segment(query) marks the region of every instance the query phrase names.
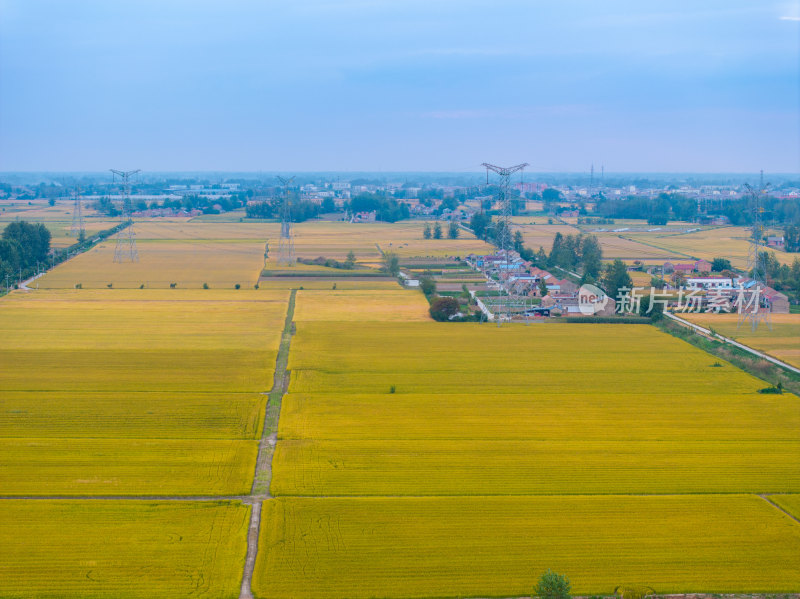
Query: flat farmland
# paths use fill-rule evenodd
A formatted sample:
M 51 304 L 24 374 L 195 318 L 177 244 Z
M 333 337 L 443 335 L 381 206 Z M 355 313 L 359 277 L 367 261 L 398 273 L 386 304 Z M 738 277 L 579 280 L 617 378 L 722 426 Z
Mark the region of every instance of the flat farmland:
M 0 506 L 0 597 L 116 598 L 133 599 L 192 597 L 234 598 L 238 596 L 246 547 L 246 536 L 250 507 L 237 502 L 193 502 L 4 500 Z
M 619 388 L 624 383 L 624 393 L 691 394 L 717 393 L 721 387 L 731 394 L 756 391 L 763 383 L 733 368 L 710 368 L 716 359 L 648 326 L 607 324 L 575 325 L 552 324 L 502 327 L 468 323 L 455 327 L 447 323 L 374 323 L 359 328 L 345 323 L 298 323 L 289 362 L 292 377 L 290 392 L 388 393 L 393 384 L 397 393 L 435 393 L 518 394 L 524 389 L 535 395 L 570 392 L 587 394 Z
M 471 253 L 487 253 L 491 251 L 491 246 L 476 238 L 469 232 L 462 229 L 458 239 L 425 240 L 423 234 L 425 223 L 420 221 L 403 221 L 395 224 L 383 223 L 313 222 L 300 223 L 294 226 L 297 236 L 295 240 L 296 255 L 307 258 L 314 258 L 321 256 L 343 260 L 349 251 L 353 250 L 359 262 L 375 262 L 381 260 L 381 252 L 393 252 L 402 257 L 430 257 L 465 256 Z
M 792 495 L 778 495 L 770 496 L 770 500 L 777 504 L 795 517 L 800 519 L 800 495 L 796 494 Z
M 146 287 L 169 288 L 173 283 L 180 288 L 201 288 L 205 283 L 214 288 L 233 288 L 237 283 L 246 288 L 252 288 L 257 281 L 263 261 L 264 242 L 246 240 L 226 241 L 170 240 L 165 241 L 137 240 L 139 262 L 113 262 L 116 240 L 111 237 L 91 249 L 60 265 L 36 281 L 40 288 L 72 288 L 79 284 L 86 288 L 106 288 L 109 284 L 116 288 L 139 288 L 142 284 Z
M 718 333 L 773 356 L 795 366 L 800 368 L 800 314 L 770 314 L 771 328 L 763 323 L 754 332 L 748 322 L 739 327 L 739 314 L 689 313 L 680 316 L 685 319 L 705 327 L 711 327 Z
M 690 233 L 675 234 L 663 233 L 625 233 L 629 237 L 660 248 L 665 250 L 711 261 L 716 257 L 728 258 L 735 268 L 746 268 L 749 245 L 750 230 L 744 227 L 721 227 L 719 228 L 704 229 Z M 791 265 L 796 256 L 784 252 L 768 249 L 781 263 Z M 690 260 L 686 257 L 684 261 Z
M 609 594 L 619 583 L 648 584 L 661 593 L 693 592 L 699 589 L 709 592 L 787 592 L 800 587 L 800 526 L 761 497 L 737 495 L 690 495 L 686 496 L 480 497 L 436 498 L 282 498 L 265 501 L 254 589 L 258 595 L 276 598 L 465 597 L 502 597 L 529 596 L 538 574 L 548 569 L 568 573 L 575 594 Z
M 283 440 L 276 448 L 272 493 L 277 496 L 436 496 L 590 494 L 751 493 L 792 493 L 800 491 L 800 440 L 725 441 L 586 441 L 579 438 L 577 429 L 574 438 L 568 441 L 521 441 L 487 440 L 453 441 L 431 440 L 404 441 L 396 440 L 354 441 Z
M 15 292 L 0 301 L 0 357 L 4 365 L 0 378 L 4 391 L 0 399 L 1 495 L 228 495 L 245 493 L 250 490 L 266 400 L 264 393 L 272 386 L 273 373 L 289 292 L 243 290 L 78 290 Z
M 273 491 L 277 495 L 500 495 L 567 493 L 793 492 L 800 487 L 799 445 L 791 432 L 800 422 L 800 401 L 794 396 L 770 400 L 755 392 L 764 384 L 729 365 L 713 369 L 708 355 L 650 327 L 634 325 L 543 325 L 500 328 L 483 325 L 376 325 L 352 330 L 334 323 L 300 323 L 290 364 L 293 380 L 285 405 L 275 457 Z M 537 360 L 537 355 L 564 355 L 572 345 L 581 351 L 574 364 L 564 360 Z M 503 361 L 502 342 L 514 348 L 515 361 Z M 726 395 L 709 393 L 724 384 Z M 620 386 L 612 378 L 626 383 L 616 394 L 609 391 Z M 315 348 L 306 354 L 306 342 Z
M 395 288 L 390 290 L 337 290 L 318 291 L 314 290 L 300 290 L 297 295 L 297 305 L 294 317 L 296 322 L 317 321 L 397 321 L 401 322 L 420 321 L 430 321 L 428 303 L 420 291 L 400 289 L 395 283 Z
M 123 438 L 201 439 L 251 439 L 259 437 L 263 423 L 264 397 L 257 393 L 133 391 L 127 392 L 99 391 L 57 391 L 55 392 L 27 391 L 4 391 L 0 397 L 0 438 L 51 437 L 96 438 L 118 439 Z
M 763 382 L 709 355 L 648 325 L 550 324 L 499 327 L 476 324 L 298 321 L 289 361 L 291 383 L 283 404 L 273 464 L 272 499 L 265 502 L 254 588 L 263 597 L 376 597 L 519 596 L 529 594 L 538 573 L 550 568 L 567 574 L 579 594 L 610 594 L 619 583 L 648 584 L 660 593 L 703 592 L 783 592 L 798 588 L 800 527 L 765 497 L 793 512 L 800 483 L 799 400 L 795 395 L 759 395 Z
M 258 447 L 257 441 L 228 440 L 100 439 L 26 439 L 0 439 L 0 478 L 3 482 L 0 494 L 8 496 L 73 496 L 206 495 L 239 495 L 249 493 Z

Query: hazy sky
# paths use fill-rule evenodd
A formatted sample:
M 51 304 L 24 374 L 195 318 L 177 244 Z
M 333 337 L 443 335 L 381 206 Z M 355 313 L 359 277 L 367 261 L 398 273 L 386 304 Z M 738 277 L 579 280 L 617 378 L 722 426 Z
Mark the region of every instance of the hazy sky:
M 0 0 L 0 170 L 102 170 L 107 169 L 281 171 L 346 170 L 477 170 L 482 161 L 505 165 L 528 161 L 532 171 L 586 171 L 592 163 L 609 171 L 800 172 L 800 1 L 743 0 L 528 0 L 246 1 Z

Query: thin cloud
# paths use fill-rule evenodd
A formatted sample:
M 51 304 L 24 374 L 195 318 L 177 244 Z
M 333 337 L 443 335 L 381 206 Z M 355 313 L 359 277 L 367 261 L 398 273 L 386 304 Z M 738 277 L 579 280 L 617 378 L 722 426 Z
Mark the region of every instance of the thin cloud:
M 800 21 L 800 17 L 796 16 L 782 16 L 778 19 L 785 21 Z

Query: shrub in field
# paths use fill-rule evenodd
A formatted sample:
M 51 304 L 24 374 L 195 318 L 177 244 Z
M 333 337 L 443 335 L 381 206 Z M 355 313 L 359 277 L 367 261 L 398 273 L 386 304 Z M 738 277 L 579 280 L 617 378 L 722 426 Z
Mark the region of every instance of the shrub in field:
M 204 282 L 203 285 L 203 289 L 209 289 L 209 287 L 208 283 Z
M 447 321 L 459 311 L 459 303 L 454 297 L 435 297 L 431 302 L 429 312 L 430 310 L 431 317 L 438 321 Z
M 566 576 L 547 570 L 540 578 L 538 583 L 534 591 L 536 595 L 542 599 L 570 599 L 571 585 L 569 580 Z
M 652 588 L 645 586 L 619 586 L 614 589 L 614 594 L 619 596 L 622 599 L 643 599 L 649 595 L 655 594 L 655 592 Z

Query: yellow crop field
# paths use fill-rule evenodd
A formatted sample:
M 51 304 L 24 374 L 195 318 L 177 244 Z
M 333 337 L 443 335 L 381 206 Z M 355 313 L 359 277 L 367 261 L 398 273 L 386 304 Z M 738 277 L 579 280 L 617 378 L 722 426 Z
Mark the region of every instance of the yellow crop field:
M 424 222 L 418 221 L 405 221 L 397 223 L 380 223 L 312 222 L 299 223 L 293 227 L 296 233 L 295 251 L 298 256 L 306 258 L 314 258 L 321 256 L 343 260 L 349 251 L 354 251 L 358 262 L 380 262 L 382 252 L 393 252 L 402 257 L 428 257 L 465 256 L 471 253 L 487 253 L 492 251 L 491 246 L 476 238 L 470 233 L 462 229 L 458 239 L 425 240 L 423 236 Z M 277 236 L 270 243 L 271 252 L 277 249 Z
M 769 499 L 780 506 L 788 512 L 798 518 L 800 518 L 800 495 L 796 494 L 792 495 L 770 495 Z
M 260 596 L 297 599 L 322 597 L 355 599 L 377 597 L 529 596 L 539 574 L 549 568 L 569 574 L 575 594 L 611 594 L 618 584 L 647 584 L 660 593 L 691 592 L 701 588 L 707 592 L 792 592 L 800 586 L 800 527 L 768 502 L 756 496 L 728 495 L 671 496 L 388 498 L 282 498 L 265 501 L 254 589 Z
M 754 332 L 748 323 L 743 323 L 741 327 L 738 326 L 739 318 L 738 314 L 688 313 L 680 317 L 705 327 L 711 327 L 718 333 L 773 356 L 795 366 L 800 367 L 800 314 L 770 314 L 770 327 L 762 323 Z
M 387 388 L 382 394 L 324 393 L 288 393 L 283 400 L 278 439 L 319 440 L 440 440 L 569 441 L 577 438 L 601 444 L 610 441 L 744 441 L 795 441 L 800 424 L 800 403 L 793 396 L 735 392 L 698 395 L 684 392 L 668 393 L 620 393 L 610 389 L 588 393 L 566 388 L 559 393 L 518 392 L 513 394 L 444 393 L 439 394 L 389 393 Z M 732 367 L 724 366 L 730 375 L 734 372 Z
M 280 231 L 280 223 L 254 223 L 250 222 L 234 223 L 212 223 L 178 218 L 174 219 L 159 218 L 150 220 L 136 221 L 135 228 L 137 239 L 148 240 L 190 240 L 215 242 L 250 241 L 260 242 L 263 250 L 264 244 L 267 239 L 279 237 Z
M 489 495 L 671 493 L 800 492 L 800 441 L 702 441 L 588 441 L 580 439 L 580 431 L 576 430 L 573 439 L 567 441 L 441 440 L 404 441 L 392 439 L 348 441 L 340 440 L 284 440 L 277 445 L 273 470 L 272 495 L 362 496 Z
M 30 597 L 150 599 L 154 597 L 173 598 L 183 597 L 238 598 L 246 547 L 246 536 L 250 507 L 237 502 L 187 502 L 39 500 L 4 500 L 0 505 L 0 596 L 22 598 Z
M 665 233 L 626 233 L 625 235 L 659 247 L 665 250 L 704 259 L 710 261 L 717 257 L 728 258 L 735 268 L 746 268 L 749 244 L 750 230 L 744 227 L 721 227 L 719 228 L 704 229 L 690 233 L 675 234 Z M 781 263 L 792 265 L 795 255 L 769 249 L 768 251 L 775 255 Z
M 61 495 L 89 496 L 94 495 L 233 495 L 249 493 L 257 452 L 257 441 L 135 439 L 27 439 L 0 439 L 0 495 L 13 496 L 42 495 L 46 496 Z
M 5 368 L 0 373 L 0 383 L 6 390 L 31 391 L 150 391 L 261 392 L 269 389 L 288 296 L 286 291 L 142 290 L 65 290 L 11 294 L 0 303 L 0 331 L 3 341 L 0 351 Z
M 112 237 L 92 249 L 58 266 L 37 281 L 39 288 L 72 288 L 79 284 L 86 288 L 104 288 L 110 285 L 117 288 L 137 288 L 143 285 L 147 287 L 168 288 L 173 283 L 178 287 L 201 288 L 205 282 L 213 288 L 233 288 L 236 283 L 250 289 L 256 283 L 263 263 L 264 243 L 252 241 L 137 241 L 139 262 L 113 262 L 116 242 Z
M 287 291 L 237 290 L 79 290 L 16 291 L 0 301 L 0 360 L 4 366 L 0 373 L 0 478 L 4 495 L 229 495 L 249 492 L 266 402 L 265 392 L 272 386 L 273 371 L 289 295 Z
M 721 388 L 732 394 L 754 392 L 764 383 L 733 368 L 709 368 L 716 360 L 711 356 L 649 326 L 606 324 L 577 325 L 561 324 L 497 327 L 478 323 L 453 326 L 448 323 L 374 323 L 358 328 L 345 323 L 298 323 L 289 362 L 292 377 L 290 392 L 388 393 L 393 384 L 397 393 L 436 393 L 519 394 L 521 389 L 529 389 L 538 396 L 556 393 L 590 393 L 618 389 L 623 383 L 625 394 L 718 393 Z
M 294 289 L 315 290 L 331 290 L 335 284 L 337 290 L 398 290 L 398 281 L 394 278 L 374 277 L 350 277 L 340 276 L 334 277 L 304 276 L 293 276 L 291 277 L 283 277 L 265 278 L 259 281 L 259 289 Z
M 392 290 L 364 290 L 346 291 L 332 290 L 324 291 L 304 290 L 298 292 L 294 317 L 296 322 L 313 321 L 401 321 L 430 321 L 427 301 L 419 290 L 406 290 L 396 287 Z
M 5 391 L 0 395 L 0 438 L 48 437 L 135 438 L 149 437 L 173 439 L 252 439 L 260 435 L 266 396 L 254 393 L 125 392 Z
M 558 232 L 564 235 L 574 235 L 580 232 L 574 227 L 568 225 L 558 224 L 551 225 L 545 224 L 536 224 L 534 225 L 521 223 L 514 226 L 514 231 L 519 230 L 523 235 L 525 245 L 536 251 L 541 247 L 549 253 L 552 246 L 553 239 Z M 529 219 L 522 218 L 525 222 L 529 222 Z

